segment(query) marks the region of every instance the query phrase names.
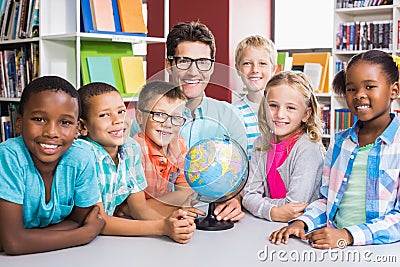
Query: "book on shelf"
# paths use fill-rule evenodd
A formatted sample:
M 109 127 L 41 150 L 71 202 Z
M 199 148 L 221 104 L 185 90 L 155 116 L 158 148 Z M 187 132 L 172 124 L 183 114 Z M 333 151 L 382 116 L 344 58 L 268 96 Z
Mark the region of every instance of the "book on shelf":
M 10 138 L 10 117 L 8 116 L 1 116 L 0 118 L 1 140 L 2 142 Z
M 287 52 L 278 52 L 277 57 L 277 66 L 276 73 L 277 73 L 284 70 L 285 66 L 286 58 L 289 57 L 289 53 Z
M 10 0 L 6 1 L 2 0 L 6 3 L 3 5 L 2 6 L 2 15 L 0 35 L 0 39 L 3 40 L 7 39 L 7 35 L 10 22 L 13 5 L 13 1 Z
M 8 93 L 6 83 L 5 71 L 4 62 L 4 58 L 3 51 L 0 51 L 0 81 L 1 93 L 1 97 L 8 97 Z
M 37 37 L 39 36 L 39 16 L 40 0 L 34 0 L 32 4 L 33 6 L 32 14 L 31 15 L 30 24 L 27 30 L 29 39 L 30 38 Z
M 118 4 L 118 9 L 120 17 L 121 27 L 122 31 L 124 32 L 139 33 L 143 33 L 147 34 L 147 28 L 144 20 L 142 8 L 142 0 L 117 0 Z
M 331 53 L 329 52 L 325 52 L 321 53 L 293 53 L 292 56 L 293 60 L 292 65 L 292 69 L 298 69 L 304 72 L 304 63 L 319 63 L 322 67 L 321 78 L 319 86 L 315 91 L 321 93 L 330 91 L 329 79 L 330 69 L 330 65 L 331 59 L 330 61 Z
M 9 105 L 7 106 L 8 110 L 8 115 L 10 118 L 10 123 L 9 127 L 10 135 L 11 138 L 14 137 L 18 136 L 20 133 L 20 129 L 17 129 L 16 124 L 16 119 L 18 115 L 18 113 L 19 103 L 14 103 L 12 102 L 7 104 Z
M 146 81 L 144 72 L 143 59 L 141 56 L 125 56 L 119 58 L 120 69 L 123 82 L 124 86 L 124 92 L 130 94 L 137 94 Z
M 3 51 L 4 61 L 4 67 L 5 79 L 7 91 L 7 96 L 12 98 L 16 97 L 16 82 L 17 78 L 16 67 L 15 63 L 16 51 L 14 50 L 5 50 Z
M 113 30 L 107 29 L 109 30 L 103 29 L 96 29 L 94 22 L 94 15 L 91 8 L 91 0 L 81 0 L 81 13 L 83 24 L 83 28 L 84 32 L 93 33 L 113 34 L 122 35 L 143 36 L 143 37 L 147 36 L 147 32 L 124 32 L 121 27 L 121 20 L 119 8 L 118 4 L 118 0 L 108 0 L 111 4 L 114 28 Z M 107 19 L 108 23 L 110 23 L 110 19 Z
M 91 82 L 103 82 L 111 85 L 115 87 L 116 86 L 115 81 L 114 75 L 112 67 L 112 63 L 110 57 L 104 56 L 99 56 L 95 57 L 87 57 L 86 59 L 89 73 L 90 81 Z
M 116 30 L 114 22 L 114 17 L 112 4 L 110 0 L 90 0 L 90 8 L 92 16 L 93 26 L 94 30 L 103 31 L 110 31 L 112 32 Z
M 318 63 L 315 63 L 305 62 L 303 71 L 310 80 L 312 85 L 312 87 L 314 90 L 315 91 L 319 90 L 320 86 L 321 79 L 322 73 L 322 65 Z
M 320 109 L 320 118 L 322 122 L 324 127 L 323 130 L 323 134 L 329 135 L 330 133 L 330 129 L 331 125 L 330 121 L 331 107 L 330 105 L 321 104 L 319 105 Z

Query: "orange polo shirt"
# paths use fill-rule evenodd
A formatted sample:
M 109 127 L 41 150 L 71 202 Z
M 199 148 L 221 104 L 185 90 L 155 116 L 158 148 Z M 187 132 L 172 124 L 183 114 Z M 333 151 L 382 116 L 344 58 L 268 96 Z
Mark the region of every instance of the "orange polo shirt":
M 188 150 L 186 143 L 183 137 L 179 135 L 173 139 L 169 146 L 167 155 L 165 155 L 158 150 L 153 143 L 143 132 L 139 132 L 133 138 L 140 144 L 142 153 L 142 163 L 147 183 L 147 187 L 145 190 L 146 199 L 159 197 L 172 191 L 174 184 L 187 183 L 184 174 L 184 162 L 186 154 Z

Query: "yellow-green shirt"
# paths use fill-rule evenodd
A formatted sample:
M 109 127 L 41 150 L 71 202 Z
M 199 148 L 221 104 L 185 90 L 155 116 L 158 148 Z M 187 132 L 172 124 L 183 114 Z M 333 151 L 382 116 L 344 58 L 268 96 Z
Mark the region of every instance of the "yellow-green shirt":
M 348 226 L 361 224 L 366 222 L 366 188 L 367 166 L 367 161 L 369 152 L 373 144 L 369 144 L 367 146 L 359 148 L 356 158 L 354 162 L 351 175 L 350 174 L 348 185 L 343 195 L 343 197 L 339 205 L 337 213 L 335 217 L 335 222 L 336 226 L 340 229 L 344 228 Z

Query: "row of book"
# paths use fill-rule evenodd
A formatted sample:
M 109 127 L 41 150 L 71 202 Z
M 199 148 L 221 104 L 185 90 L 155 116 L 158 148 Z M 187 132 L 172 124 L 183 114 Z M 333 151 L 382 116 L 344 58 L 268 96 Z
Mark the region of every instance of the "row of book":
M 147 27 L 145 21 L 145 17 L 147 10 L 147 4 L 142 5 L 142 0 L 81 0 L 81 11 L 83 22 L 85 32 L 106 33 L 132 34 L 146 36 L 147 34 Z
M 335 67 L 334 72 L 335 74 L 342 70 L 342 69 L 346 69 L 348 62 L 346 61 L 339 61 L 335 62 Z
M 142 56 L 119 56 L 116 60 L 111 56 L 88 56 L 84 59 L 81 59 L 81 64 L 87 66 L 82 66 L 82 73 L 83 85 L 92 82 L 104 82 L 112 85 L 118 89 L 124 97 L 132 96 L 137 94 L 146 81 L 145 74 L 145 63 Z M 117 84 L 117 79 L 122 79 L 123 88 L 119 88 Z
M 336 34 L 336 50 L 342 50 L 351 51 L 377 49 L 392 49 L 392 41 L 393 25 L 393 21 L 389 20 L 384 20 L 382 21 L 375 21 L 361 22 L 361 21 L 341 23 Z
M 336 8 L 350 8 L 365 7 L 372 6 L 389 5 L 393 4 L 393 0 L 337 0 L 336 3 Z
M 343 131 L 344 130 L 349 128 L 357 121 L 357 117 L 352 114 L 349 109 L 345 108 L 341 108 L 343 109 L 335 109 L 335 132 Z
M 1 103 L 1 107 L 0 122 L 0 141 L 2 142 L 10 138 L 15 137 L 19 134 L 18 129 L 16 129 L 15 123 L 18 112 L 18 103 L 13 103 L 12 102 L 5 104 L 6 103 Z
M 40 0 L 0 0 L 0 40 L 9 40 L 39 37 L 39 10 Z
M 38 77 L 39 73 L 39 47 L 37 42 L 31 42 L 33 43 L 26 44 L 14 49 L 8 49 L 0 51 L 0 96 L 8 98 L 17 98 L 21 96 L 23 89 L 30 81 Z

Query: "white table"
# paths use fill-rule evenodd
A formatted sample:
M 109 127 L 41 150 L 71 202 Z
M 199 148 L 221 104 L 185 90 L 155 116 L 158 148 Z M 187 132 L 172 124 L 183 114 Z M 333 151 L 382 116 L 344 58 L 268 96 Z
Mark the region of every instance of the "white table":
M 384 257 L 386 260 L 397 261 L 397 263 L 383 264 L 383 266 L 394 266 L 400 263 L 400 242 L 394 244 L 374 246 L 354 247 L 349 247 L 345 249 L 325 250 L 312 249 L 307 243 L 298 239 L 291 238 L 289 244 L 277 246 L 269 243 L 268 238 L 271 232 L 286 224 L 269 222 L 246 214 L 246 217 L 231 229 L 217 232 L 196 230 L 195 234 L 188 244 L 178 244 L 166 237 L 121 237 L 99 236 L 88 245 L 50 252 L 19 256 L 10 256 L 0 253 L 0 267 L 89 267 L 93 266 L 100 267 L 108 267 L 143 266 L 150 267 L 157 266 L 161 267 L 178 266 L 239 266 L 243 267 L 252 266 L 320 266 L 324 265 L 339 266 L 378 266 L 372 260 Z M 259 253 L 267 250 L 269 257 L 265 260 L 265 253 Z M 360 255 L 360 262 L 352 260 L 357 259 L 354 255 Z M 300 262 L 293 259 L 300 257 Z M 309 256 L 313 257 L 311 263 Z M 350 255 L 350 260 L 345 259 Z M 324 256 L 324 261 L 319 260 Z

